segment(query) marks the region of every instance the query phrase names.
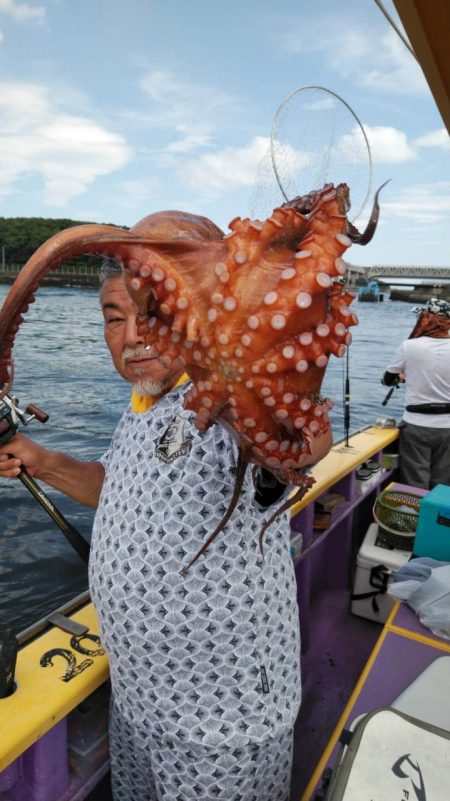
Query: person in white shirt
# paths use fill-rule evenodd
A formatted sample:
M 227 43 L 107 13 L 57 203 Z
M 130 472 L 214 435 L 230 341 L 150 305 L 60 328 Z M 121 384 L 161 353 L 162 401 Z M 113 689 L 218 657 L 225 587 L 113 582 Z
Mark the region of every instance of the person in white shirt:
M 410 337 L 401 344 L 383 376 L 382 383 L 390 387 L 399 381 L 405 381 L 405 409 L 400 427 L 400 481 L 409 486 L 431 489 L 438 484 L 450 484 L 450 302 L 432 298 L 423 309 L 413 309 L 420 314 Z

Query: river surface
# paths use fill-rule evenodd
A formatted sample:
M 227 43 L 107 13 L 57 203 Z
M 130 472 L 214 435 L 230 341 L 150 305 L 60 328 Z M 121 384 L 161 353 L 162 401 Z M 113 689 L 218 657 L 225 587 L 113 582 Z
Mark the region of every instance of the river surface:
M 115 426 L 129 399 L 130 387 L 115 373 L 102 337 L 102 321 L 96 289 L 41 287 L 16 338 L 14 394 L 19 397 L 21 407 L 33 403 L 50 415 L 46 425 L 33 420 L 24 432 L 46 447 L 68 452 L 80 459 L 95 459 L 105 451 Z M 87 587 L 87 571 L 83 563 L 56 526 L 20 481 L 0 480 L 0 625 L 9 625 L 18 633 Z M 349 354 L 351 408 L 350 431 L 355 431 L 383 416 L 392 416 L 400 421 L 403 405 L 403 389 L 396 389 L 386 408 L 381 405 L 388 390 L 380 384 L 380 377 L 400 342 L 409 335 L 415 320 L 411 304 L 399 302 L 359 303 L 355 300 L 352 307 L 360 319 L 360 325 L 352 329 L 353 341 Z M 323 394 L 333 399 L 335 404 L 330 416 L 336 441 L 344 437 L 343 395 L 346 359 L 331 358 L 322 388 Z M 43 485 L 43 489 L 66 518 L 85 538 L 90 539 L 93 512 Z M 0 305 L 8 292 L 8 285 L 0 285 Z

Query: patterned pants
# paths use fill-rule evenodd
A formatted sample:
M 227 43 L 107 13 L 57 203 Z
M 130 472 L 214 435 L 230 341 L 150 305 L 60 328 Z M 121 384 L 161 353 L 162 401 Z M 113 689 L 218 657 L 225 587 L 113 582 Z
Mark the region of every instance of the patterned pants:
M 293 733 L 291 729 L 281 729 L 278 738 L 236 747 L 225 744 L 223 749 L 210 748 L 199 744 L 156 740 L 138 726 L 132 725 L 119 716 L 116 710 L 112 710 L 110 722 L 110 741 L 112 784 L 114 801 L 226 801 L 288 801 L 292 759 L 292 747 Z

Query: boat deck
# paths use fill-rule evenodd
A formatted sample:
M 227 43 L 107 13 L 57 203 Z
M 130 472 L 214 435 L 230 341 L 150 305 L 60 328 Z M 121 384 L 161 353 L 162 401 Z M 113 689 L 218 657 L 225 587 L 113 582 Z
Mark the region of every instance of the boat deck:
M 349 593 L 337 591 L 322 596 L 319 604 L 312 611 L 312 624 L 315 633 L 314 643 L 302 659 L 302 673 L 303 693 L 301 709 L 296 723 L 294 735 L 294 757 L 290 800 L 299 801 L 309 781 L 313 768 L 318 762 L 362 671 L 382 628 L 380 624 L 349 614 Z M 87 801 L 112 801 L 109 774 L 89 795 Z
M 383 628 L 379 623 L 355 616 L 349 612 L 350 604 L 349 592 L 338 591 L 323 593 L 311 610 L 311 625 L 314 632 L 313 644 L 302 657 L 302 703 L 295 727 L 293 769 L 291 787 L 291 801 L 299 801 L 306 787 L 315 766 L 318 762 L 378 638 Z

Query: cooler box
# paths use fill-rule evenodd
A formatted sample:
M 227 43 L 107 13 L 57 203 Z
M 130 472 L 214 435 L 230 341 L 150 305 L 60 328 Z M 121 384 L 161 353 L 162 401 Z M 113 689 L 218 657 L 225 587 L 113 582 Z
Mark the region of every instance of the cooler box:
M 387 593 L 387 587 L 391 579 L 390 573 L 399 568 L 411 558 L 411 552 L 407 550 L 392 549 L 377 544 L 378 532 L 378 525 L 374 523 L 369 526 L 356 559 L 356 571 L 351 602 L 351 612 L 356 615 L 382 623 L 385 622 L 395 602 Z
M 450 485 L 439 484 L 421 500 L 413 550 L 415 556 L 429 557 L 442 561 L 450 561 Z
M 327 801 L 408 801 L 447 801 L 449 797 L 450 773 L 450 732 L 445 729 L 435 726 L 392 708 L 378 708 L 361 717 L 351 734 L 347 729 L 344 733 L 334 768 L 330 775 L 324 775 L 321 789 L 317 795 Z
M 391 705 L 395 709 L 428 723 L 450 731 L 450 655 L 437 657 L 397 698 Z

